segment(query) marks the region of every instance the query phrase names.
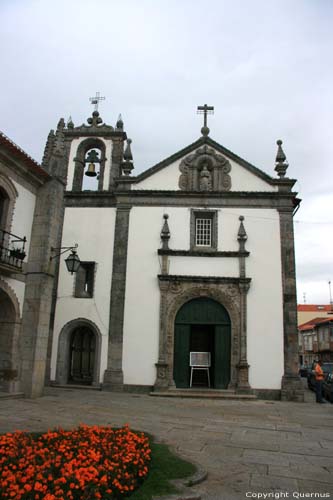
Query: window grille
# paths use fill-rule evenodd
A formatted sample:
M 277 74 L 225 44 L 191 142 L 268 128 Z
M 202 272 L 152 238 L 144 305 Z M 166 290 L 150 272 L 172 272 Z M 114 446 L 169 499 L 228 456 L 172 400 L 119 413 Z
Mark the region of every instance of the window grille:
M 196 246 L 200 246 L 209 247 L 211 246 L 212 228 L 212 219 L 210 218 L 196 218 Z

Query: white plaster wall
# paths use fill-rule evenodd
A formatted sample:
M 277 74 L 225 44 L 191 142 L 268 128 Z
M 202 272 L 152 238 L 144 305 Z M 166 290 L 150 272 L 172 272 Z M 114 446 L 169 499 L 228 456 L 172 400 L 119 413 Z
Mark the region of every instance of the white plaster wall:
M 144 190 L 179 190 L 179 185 L 178 185 L 180 173 L 179 166 L 182 160 L 180 159 L 157 172 L 144 180 L 133 185 L 133 189 Z M 231 187 L 231 191 L 277 191 L 277 187 L 271 185 L 232 160 L 230 158 L 231 170 L 230 174 L 232 183 Z
M 96 324 L 102 335 L 101 361 L 100 382 L 107 365 L 108 334 L 110 299 L 113 253 L 113 246 L 115 219 L 115 208 L 67 208 L 65 212 L 62 246 L 70 246 L 78 242 L 78 254 L 81 261 L 96 261 L 96 266 L 94 292 L 93 298 L 74 298 L 75 275 L 68 273 L 64 261 L 66 255 L 61 258 L 57 304 L 56 309 L 51 364 L 51 379 L 55 379 L 58 344 L 59 335 L 63 327 L 70 321 L 77 318 L 85 318 Z
M 27 238 L 26 251 L 27 255 L 25 259 L 26 263 L 28 259 L 31 237 L 32 226 L 34 213 L 36 200 L 36 195 L 11 179 L 16 188 L 18 192 L 18 196 L 15 203 L 13 218 L 11 229 L 12 233 L 18 236 Z
M 241 210 L 245 217 L 244 224 L 248 237 L 246 248 L 251 254 L 246 260 L 247 274 L 252 280 L 248 296 L 247 345 L 250 383 L 253 388 L 280 389 L 284 366 L 283 343 L 283 308 L 282 285 L 280 239 L 279 216 L 275 210 Z
M 238 258 L 198 257 L 185 257 L 177 256 L 170 258 L 169 274 L 180 275 L 205 276 L 214 276 L 235 277 L 239 277 L 239 262 Z
M 67 189 L 72 191 L 73 187 L 74 173 L 75 163 L 74 159 L 77 155 L 77 150 L 80 144 L 84 141 L 90 137 L 81 137 L 72 140 L 69 157 L 68 167 L 67 184 Z M 104 143 L 106 147 L 106 158 L 104 174 L 103 189 L 108 190 L 112 158 L 112 150 L 113 144 L 111 139 L 105 140 L 99 136 L 98 139 Z
M 30 246 L 32 226 L 36 200 L 36 195 L 12 179 L 11 179 L 18 193 L 15 204 L 11 229 L 11 233 L 23 238 L 25 236 L 27 240 L 25 247 L 26 256 L 24 262 L 28 262 Z M 25 283 L 21 281 L 11 278 L 3 277 L 18 298 L 20 310 L 20 314 L 22 317 L 22 312 L 25 289 Z M 22 244 L 18 243 L 13 244 L 19 246 Z
M 250 384 L 255 388 L 279 389 L 283 372 L 283 325 L 279 219 L 276 211 L 263 209 L 225 209 L 218 212 L 219 236 L 218 249 L 226 251 L 238 249 L 237 235 L 240 215 L 245 217 L 244 224 L 248 237 L 246 248 L 251 254 L 246 260 L 247 274 L 252 280 L 248 298 L 248 361 L 250 365 Z M 163 214 L 168 212 L 171 235 L 169 246 L 173 249 L 189 249 L 189 234 L 190 212 L 188 208 L 163 207 L 145 208 L 134 207 L 130 214 L 130 223 L 124 327 L 124 341 L 123 358 L 124 380 L 126 384 L 153 385 L 155 380 L 155 366 L 158 356 L 159 316 L 159 292 L 157 276 L 160 272 L 160 268 L 157 250 L 160 246 L 160 233 L 163 222 Z M 228 276 L 239 276 L 238 259 L 228 258 L 171 257 L 170 274 L 178 274 Z

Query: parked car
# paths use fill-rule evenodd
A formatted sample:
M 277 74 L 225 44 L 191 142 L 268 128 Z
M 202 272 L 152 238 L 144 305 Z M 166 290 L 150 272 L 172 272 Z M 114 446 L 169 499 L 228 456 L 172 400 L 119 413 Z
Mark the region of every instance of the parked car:
M 325 379 L 324 378 L 322 389 L 323 387 L 323 395 L 326 400 L 331 402 L 333 405 L 333 373 L 331 372 L 329 373 L 327 373 Z
M 315 375 L 314 368 L 316 363 L 314 363 L 311 370 L 309 371 L 307 379 L 309 389 L 314 390 L 315 390 Z M 324 376 L 329 373 L 333 373 L 333 362 L 329 362 L 331 363 L 323 363 L 322 365 L 322 369 L 324 373 Z
M 299 371 L 300 378 L 301 377 L 307 377 L 309 369 L 310 369 L 310 365 L 309 367 L 306 363 L 305 365 L 301 365 Z

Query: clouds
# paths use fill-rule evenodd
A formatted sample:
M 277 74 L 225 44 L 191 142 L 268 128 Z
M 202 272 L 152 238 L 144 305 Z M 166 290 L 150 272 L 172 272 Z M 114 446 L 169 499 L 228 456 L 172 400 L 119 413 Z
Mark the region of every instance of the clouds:
M 333 188 L 331 162 L 332 156 L 331 121 L 333 106 L 331 57 L 333 36 L 331 31 L 333 4 L 326 0 L 312 2 L 307 0 L 233 1 L 210 0 L 204 3 L 198 0 L 122 0 L 71 0 L 25 0 L 2 0 L 0 6 L 1 24 L 0 43 L 2 48 L 0 84 L 0 101 L 2 112 L 2 130 L 37 160 L 41 160 L 45 141 L 50 128 L 54 128 L 59 118 L 71 115 L 75 124 L 83 123 L 91 112 L 88 98 L 98 90 L 108 98 L 100 107 L 102 118 L 113 125 L 121 111 L 126 131 L 133 140 L 132 146 L 137 173 L 147 168 L 197 139 L 200 135 L 201 117 L 196 115 L 196 105 L 206 103 L 215 106 L 215 115 L 208 118 L 212 138 L 273 176 L 277 139 L 281 137 L 290 166 L 288 175 L 298 179 L 297 188 L 304 203 L 296 216 L 300 219 L 321 221 L 324 216 L 331 225 L 323 227 L 300 224 L 296 227 L 297 261 L 301 288 L 312 288 L 310 277 L 322 284 L 322 292 L 307 292 L 309 302 L 328 302 L 327 286 L 321 279 L 326 272 L 333 279 L 331 256 L 319 257 L 317 250 L 318 241 L 331 241 L 333 215 L 330 219 L 330 194 Z

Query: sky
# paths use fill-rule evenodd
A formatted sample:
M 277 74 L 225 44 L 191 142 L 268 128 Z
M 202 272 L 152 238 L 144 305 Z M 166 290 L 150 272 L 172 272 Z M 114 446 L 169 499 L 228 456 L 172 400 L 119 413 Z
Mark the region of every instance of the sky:
M 210 137 L 275 178 L 276 139 L 282 139 L 289 166 L 288 176 L 297 180 L 295 190 L 303 201 L 295 217 L 295 237 L 298 303 L 330 303 L 329 281 L 333 280 L 333 176 L 332 171 L 333 145 L 331 124 L 333 113 L 333 1 L 326 0 L 117 0 L 0 0 L 0 37 L 1 57 L 0 88 L 1 130 L 36 160 L 41 161 L 47 135 L 62 116 L 67 121 L 70 115 L 76 127 L 86 121 L 93 111 L 89 99 L 98 91 L 106 98 L 99 106 L 100 115 L 107 124 L 114 125 L 121 112 L 127 134 L 131 138 L 136 174 L 150 167 L 196 140 L 201 136 L 202 117 L 196 113 L 197 106 L 206 103 L 215 107 L 214 115 L 209 116 Z

